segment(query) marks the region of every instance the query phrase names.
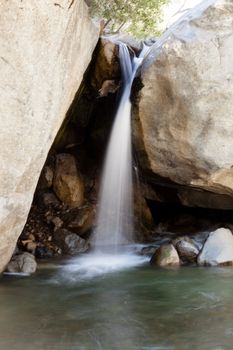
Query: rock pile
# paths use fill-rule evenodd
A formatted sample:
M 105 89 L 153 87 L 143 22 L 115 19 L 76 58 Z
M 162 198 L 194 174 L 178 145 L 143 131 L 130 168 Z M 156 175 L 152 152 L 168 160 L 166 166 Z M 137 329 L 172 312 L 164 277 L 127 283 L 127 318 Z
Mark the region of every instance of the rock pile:
M 47 258 L 62 255 L 73 255 L 86 252 L 90 247 L 88 240 L 95 216 L 95 201 L 93 201 L 95 189 L 92 188 L 92 197 L 86 196 L 86 192 L 90 193 L 90 188 L 84 182 L 83 178 L 78 169 L 76 158 L 72 154 L 66 153 L 61 153 L 49 158 L 47 163 L 44 167 L 39 180 L 35 196 L 28 220 L 18 241 L 16 251 L 7 267 L 7 272 L 22 272 L 31 273 L 36 271 L 36 261 L 31 269 L 32 262 L 28 263 L 30 256 L 33 261 L 36 259 Z
M 154 252 L 150 246 L 150 249 L 153 253 L 150 264 L 162 267 L 171 266 L 185 265 L 189 264 L 203 266 L 220 266 L 233 265 L 233 236 L 231 231 L 226 228 L 221 228 L 209 233 L 206 240 L 201 242 L 199 237 L 194 236 L 191 238 L 187 236 L 179 237 L 173 240 L 172 243 L 166 243 L 161 245 L 160 247 L 156 246 Z M 206 233 L 202 236 L 205 237 Z

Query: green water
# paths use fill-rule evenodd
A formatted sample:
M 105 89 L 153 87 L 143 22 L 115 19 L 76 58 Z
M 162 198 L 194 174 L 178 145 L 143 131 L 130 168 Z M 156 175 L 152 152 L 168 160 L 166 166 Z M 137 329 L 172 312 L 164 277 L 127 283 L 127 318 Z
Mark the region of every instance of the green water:
M 156 269 L 147 266 L 141 266 L 85 280 L 70 281 L 60 277 L 55 269 L 41 269 L 34 277 L 3 277 L 0 281 L 0 350 L 100 350 L 129 350 L 133 349 L 152 350 L 174 349 L 179 350 L 208 350 L 233 349 L 233 268 L 182 268 L 174 270 Z

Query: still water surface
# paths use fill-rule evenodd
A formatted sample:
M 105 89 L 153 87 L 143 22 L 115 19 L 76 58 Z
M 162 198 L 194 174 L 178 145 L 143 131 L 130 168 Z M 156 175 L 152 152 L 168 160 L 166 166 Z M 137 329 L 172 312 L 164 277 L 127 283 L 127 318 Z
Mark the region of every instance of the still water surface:
M 200 268 L 154 269 L 147 264 L 111 272 L 90 278 L 69 278 L 69 268 L 62 269 L 57 263 L 53 267 L 50 263 L 42 265 L 37 274 L 31 277 L 7 276 L 0 279 L 0 350 L 132 350 L 214 350 L 233 349 L 233 268 Z

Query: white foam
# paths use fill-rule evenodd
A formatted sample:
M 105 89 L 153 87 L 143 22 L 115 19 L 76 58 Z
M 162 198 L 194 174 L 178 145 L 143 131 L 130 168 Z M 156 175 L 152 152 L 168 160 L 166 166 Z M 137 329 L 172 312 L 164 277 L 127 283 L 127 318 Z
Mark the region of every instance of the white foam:
M 119 271 L 128 269 L 145 264 L 149 261 L 149 257 L 142 256 L 132 253 L 113 254 L 103 253 L 96 253 L 78 257 L 71 259 L 63 269 L 61 273 L 64 278 L 74 281 L 91 278 Z

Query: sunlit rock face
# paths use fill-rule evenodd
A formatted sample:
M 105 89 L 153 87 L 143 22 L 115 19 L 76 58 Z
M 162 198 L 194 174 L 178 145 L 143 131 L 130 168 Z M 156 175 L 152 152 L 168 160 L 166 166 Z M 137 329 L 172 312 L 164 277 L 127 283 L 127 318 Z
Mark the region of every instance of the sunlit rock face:
M 206 242 L 205 243 L 201 253 L 198 258 L 198 265 L 208 265 L 212 266 L 221 265 L 233 265 L 233 239 L 232 232 L 228 229 L 224 228 L 220 228 L 215 231 L 211 232 Z
M 168 38 L 158 55 L 157 59 L 150 61 L 146 60 L 144 69 L 141 77 L 143 86 L 138 95 L 138 101 L 134 111 L 135 124 L 134 129 L 135 141 L 141 166 L 145 170 L 177 184 L 179 201 L 185 205 L 222 208 L 223 203 L 218 195 L 224 195 L 227 200 L 226 207 L 233 209 L 233 98 L 233 1 L 219 0 L 214 3 L 197 18 L 188 23 L 183 21 Z M 189 192 L 190 187 L 199 189 L 198 192 Z M 199 190 L 207 190 L 212 193 L 203 193 Z
M 84 73 L 89 63 L 99 35 L 98 30 L 89 19 L 87 7 L 82 0 L 53 2 L 47 1 L 25 2 L 13 0 L 0 3 L 0 29 L 1 33 L 0 42 L 1 53 L 0 62 L 1 87 L 0 120 L 1 163 L 0 172 L 0 266 L 0 272 L 9 260 L 15 246 L 16 241 L 25 223 L 39 175 L 51 145 L 80 84 Z

